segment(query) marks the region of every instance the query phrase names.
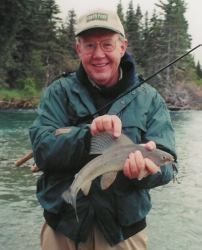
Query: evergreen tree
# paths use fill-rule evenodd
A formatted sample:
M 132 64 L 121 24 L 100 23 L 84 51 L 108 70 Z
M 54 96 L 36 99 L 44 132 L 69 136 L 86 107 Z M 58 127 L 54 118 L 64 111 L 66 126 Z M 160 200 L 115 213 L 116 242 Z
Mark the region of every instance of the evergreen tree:
M 34 50 L 36 45 L 37 38 L 36 34 L 38 30 L 38 14 L 40 1 L 29 0 L 24 3 L 21 7 L 20 20 L 20 24 L 16 33 L 15 41 L 16 41 L 15 47 L 12 52 L 12 58 L 14 63 L 7 72 L 7 81 L 11 87 L 13 83 L 19 87 L 23 87 L 23 82 L 28 78 L 32 77 L 33 67 L 32 63 L 33 59 Z
M 128 46 L 128 50 L 132 53 L 134 52 L 135 43 L 134 39 L 135 35 L 134 27 L 136 26 L 135 19 L 135 15 L 133 6 L 133 2 L 131 1 L 130 0 L 129 4 L 126 14 L 126 35 L 127 37 L 129 42 Z
M 160 2 L 157 6 L 161 8 L 164 12 L 163 35 L 164 35 L 162 40 L 160 43 L 163 48 L 163 54 L 162 58 L 165 64 L 169 63 L 180 55 L 186 52 L 186 50 L 190 48 L 190 37 L 188 33 L 188 24 L 185 18 L 185 13 L 186 9 L 185 4 L 183 0 L 167 0 L 167 3 Z M 181 71 L 177 64 L 176 64 L 171 67 L 167 68 L 164 74 L 165 78 L 164 79 L 167 85 L 171 87 L 176 81 L 178 73 Z M 182 61 L 179 63 L 182 64 Z
M 70 10 L 68 13 L 67 18 L 67 22 L 63 24 L 62 25 L 59 31 L 58 38 L 61 51 L 61 52 L 63 56 L 61 59 L 61 68 L 63 72 L 70 72 L 75 70 L 78 65 L 78 59 L 77 54 L 74 47 L 75 47 L 75 31 L 76 15 L 74 10 Z
M 74 47 L 75 41 L 75 30 L 76 16 L 75 12 L 73 9 L 68 12 L 68 16 L 67 31 L 66 44 L 67 42 L 67 49 L 69 52 L 70 56 L 74 59 L 78 58 L 77 57 L 77 56 L 76 52 L 74 48 L 75 46 Z
M 15 50 L 16 46 L 16 35 L 20 28 L 22 23 L 21 20 L 23 16 L 23 5 L 27 2 L 22 0 L 20 5 L 18 1 L 6 0 L 1 0 L 0 5 L 0 84 L 6 83 L 5 82 L 7 78 L 7 72 L 13 67 L 15 63 L 13 59 L 13 51 Z M 9 85 L 12 87 L 17 86 L 13 83 Z
M 24 84 L 26 84 L 26 80 L 31 78 L 35 82 L 41 82 L 42 78 L 44 75 L 44 65 L 42 59 L 42 54 L 44 41 L 44 37 L 46 34 L 44 31 L 44 15 L 42 5 L 42 0 L 19 0 L 12 2 L 11 5 L 9 1 L 4 2 L 4 10 L 7 16 L 4 23 L 8 34 L 11 30 L 10 39 L 9 37 L 5 39 L 6 36 L 4 36 L 6 46 L 1 51 L 3 56 L 1 58 L 3 63 L 0 62 L 0 66 L 2 64 L 4 70 L 4 74 L 1 78 L 2 82 L 6 82 L 11 88 L 15 87 L 20 88 L 24 87 Z M 7 11 L 8 8 L 15 9 L 12 11 Z
M 124 14 L 123 10 L 122 1 L 120 0 L 117 6 L 117 13 L 124 27 L 124 30 L 126 28 L 125 25 L 125 21 Z
M 162 19 L 159 18 L 155 10 L 154 10 L 153 14 L 150 20 L 148 19 L 147 12 L 145 18 L 145 23 L 143 33 L 143 44 L 144 56 L 143 65 L 146 76 L 147 76 L 151 75 L 157 71 L 162 67 L 163 59 L 162 60 L 163 54 L 163 48 L 162 44 L 163 34 L 162 29 L 163 23 Z M 155 83 L 155 86 L 158 86 L 160 89 L 160 86 L 163 82 L 160 74 L 159 73 L 156 77 L 151 80 L 150 79 L 150 83 Z
M 146 67 L 147 64 L 146 61 L 149 55 L 150 51 L 150 25 L 149 20 L 150 22 L 148 15 L 148 13 L 147 10 L 144 16 L 144 21 L 142 33 L 142 55 L 143 59 L 142 66 L 145 67 Z
M 142 36 L 143 30 L 142 19 L 143 17 L 141 9 L 139 5 L 138 4 L 136 9 L 135 16 L 135 21 L 136 25 L 135 34 L 135 46 L 134 51 L 135 55 L 137 58 L 140 65 L 142 65 L 144 60 L 143 56 L 142 41 L 143 37 Z
M 202 70 L 199 60 L 197 63 L 196 69 L 196 73 L 199 79 L 202 79 Z
M 68 12 L 67 18 L 67 22 L 63 23 L 58 17 L 59 9 L 54 0 L 1 0 L 0 5 L 0 83 L 13 88 L 22 88 L 31 82 L 40 87 L 47 85 L 56 76 L 64 71 L 73 71 L 78 64 L 78 59 L 74 49 L 74 31 L 76 14 L 73 9 Z M 146 11 L 143 24 L 143 16 L 139 4 L 134 10 L 133 1 L 130 1 L 125 16 L 123 12 L 122 1 L 120 0 L 117 6 L 117 12 L 124 26 L 129 43 L 128 51 L 134 55 L 138 64 L 147 76 L 152 74 L 180 55 L 186 52 L 190 47 L 191 38 L 188 33 L 188 24 L 185 18 L 186 5 L 183 0 L 160 0 L 156 6 L 161 10 L 157 13 L 155 10 L 150 20 Z M 155 80 L 155 86 L 162 92 L 176 82 L 185 71 L 182 72 L 181 68 L 186 69 L 191 68 L 196 70 L 199 77 L 201 78 L 201 66 L 199 63 L 195 66 L 193 59 L 190 55 L 180 62 L 180 66 L 176 64 L 156 76 Z
M 41 0 L 42 5 L 41 6 L 41 24 L 42 26 L 40 31 L 41 35 L 41 40 L 42 58 L 45 69 L 45 85 L 47 85 L 51 82 L 54 77 L 60 73 L 60 66 L 59 68 L 60 62 L 60 50 L 57 37 L 58 25 L 59 20 L 60 22 L 60 18 L 58 18 L 59 10 L 58 6 L 57 5 L 54 0 Z
M 141 21 L 142 17 L 141 10 L 139 6 L 137 7 L 136 12 L 134 11 L 133 2 L 132 0 L 129 3 L 128 9 L 126 13 L 126 32 L 129 43 L 129 45 L 128 50 L 135 56 L 138 63 L 139 64 L 141 64 L 141 55 L 142 57 L 141 48 Z

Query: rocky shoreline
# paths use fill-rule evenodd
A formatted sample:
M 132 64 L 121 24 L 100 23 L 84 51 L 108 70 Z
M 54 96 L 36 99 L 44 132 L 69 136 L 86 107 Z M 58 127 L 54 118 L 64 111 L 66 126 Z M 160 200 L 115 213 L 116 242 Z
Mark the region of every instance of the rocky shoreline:
M 17 100 L 19 99 L 3 100 L 0 99 L 0 110 L 12 110 L 10 109 L 14 110 L 17 109 L 15 110 L 22 109 L 36 109 L 38 105 L 38 98 L 28 98 L 30 99 L 24 98 L 26 99 Z
M 172 94 L 166 95 L 165 100 L 169 109 L 177 111 L 178 110 L 202 110 L 202 87 L 197 86 L 193 84 L 178 83 L 175 89 Z M 27 98 L 19 100 L 20 99 L 2 100 L 0 98 L 0 110 L 17 110 L 22 109 L 26 110 L 31 109 L 36 109 L 38 105 L 39 101 L 39 98 L 31 97 L 32 98 Z
M 179 83 L 175 89 L 174 93 L 171 94 L 173 95 L 168 95 L 165 99 L 169 109 L 172 110 L 202 110 L 202 87 L 196 86 L 198 85 L 192 84 L 193 85 L 187 84 Z

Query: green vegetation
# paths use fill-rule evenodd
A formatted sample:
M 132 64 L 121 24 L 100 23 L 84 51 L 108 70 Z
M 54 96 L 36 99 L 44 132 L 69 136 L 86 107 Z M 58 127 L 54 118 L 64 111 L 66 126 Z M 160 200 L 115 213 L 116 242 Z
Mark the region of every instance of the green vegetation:
M 75 70 L 78 65 L 78 59 L 74 47 L 74 36 L 75 22 L 77 15 L 73 9 L 69 11 L 65 22 L 59 18 L 60 11 L 54 0 L 20 0 L 12 1 L 2 0 L 0 4 L 0 18 L 1 22 L 0 31 L 0 99 L 39 97 L 41 89 L 49 85 L 54 78 L 64 72 Z M 160 0 L 151 16 L 147 13 L 142 13 L 140 6 L 134 6 L 131 0 L 128 6 L 126 13 L 123 13 L 123 8 L 121 0 L 117 5 L 117 11 L 124 25 L 129 43 L 128 51 L 134 55 L 135 59 L 142 74 L 146 77 L 150 75 L 190 49 L 191 43 L 191 37 L 188 33 L 188 24 L 185 18 L 186 4 L 184 0 Z M 202 86 L 202 72 L 200 63 L 195 63 L 191 55 L 184 59 L 161 73 L 152 80 L 157 88 L 162 92 L 172 91 L 177 82 L 187 80 L 196 82 Z
M 41 92 L 42 91 L 36 91 L 34 95 L 30 95 L 30 92 L 23 89 L 23 90 L 16 89 L 0 88 L 0 99 L 3 100 L 7 101 L 13 99 L 18 100 L 34 98 L 40 98 Z
M 0 88 L 0 99 L 7 101 L 14 98 L 16 99 L 20 99 L 19 100 L 24 98 L 26 96 L 23 90 L 10 89 L 6 88 Z

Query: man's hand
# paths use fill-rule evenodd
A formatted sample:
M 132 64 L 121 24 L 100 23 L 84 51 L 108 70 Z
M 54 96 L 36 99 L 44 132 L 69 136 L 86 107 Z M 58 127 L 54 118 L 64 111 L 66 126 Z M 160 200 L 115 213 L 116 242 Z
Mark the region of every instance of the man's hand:
M 154 174 L 160 171 L 160 167 L 155 164 L 154 163 L 154 162 L 147 158 L 143 158 L 143 156 L 141 152 L 140 151 L 137 151 L 130 153 L 128 158 L 125 162 L 123 170 L 125 176 L 126 176 L 131 179 L 132 179 L 136 178 L 140 180 L 145 177 L 151 174 Z M 144 145 L 146 149 L 151 150 L 151 151 L 155 149 L 156 149 L 156 145 L 152 140 Z
M 122 123 L 119 117 L 115 115 L 103 115 L 98 117 L 93 120 L 90 127 L 91 133 L 93 136 L 101 132 L 108 132 L 112 133 L 114 137 L 118 138 L 121 134 L 122 128 Z

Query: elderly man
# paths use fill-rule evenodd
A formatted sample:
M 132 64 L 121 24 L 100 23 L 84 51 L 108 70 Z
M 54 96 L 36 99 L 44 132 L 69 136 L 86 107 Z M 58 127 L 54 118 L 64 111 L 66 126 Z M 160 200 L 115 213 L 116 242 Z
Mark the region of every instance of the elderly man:
M 123 27 L 117 14 L 106 10 L 98 9 L 81 16 L 78 20 L 76 28 L 76 50 L 81 61 L 80 65 L 77 71 L 54 81 L 47 89 L 41 101 L 37 118 L 30 129 L 30 134 L 36 164 L 43 172 L 37 183 L 37 197 L 44 210 L 45 221 L 41 234 L 41 246 L 43 250 L 56 250 L 93 249 L 100 250 L 106 249 L 143 250 L 147 248 L 147 237 L 144 231 L 146 224 L 146 217 L 151 207 L 149 189 L 168 183 L 173 178 L 173 169 L 171 164 L 160 167 L 156 165 L 150 160 L 146 158 L 138 151 L 129 153 L 122 170 L 118 175 L 112 186 L 105 191 L 101 190 L 99 177 L 93 181 L 89 195 L 86 196 L 80 191 L 77 198 L 77 210 L 79 221 L 77 221 L 72 206 L 64 201 L 62 197 L 63 192 L 71 185 L 75 175 L 86 163 L 92 159 L 89 154 L 90 142 L 92 137 L 104 131 L 111 133 L 116 139 L 124 132 L 134 143 L 144 143 L 147 150 L 152 150 L 158 147 L 170 153 L 175 157 L 174 133 L 167 108 L 164 101 L 157 91 L 147 84 L 141 84 L 135 69 L 132 57 L 126 52 L 127 44 Z M 115 98 L 132 87 L 136 88 L 113 103 Z M 99 110 L 99 114 L 91 119 L 90 124 L 85 118 L 95 113 Z M 69 128 L 65 130 L 61 130 L 65 127 Z M 106 106 L 110 101 L 111 105 Z

